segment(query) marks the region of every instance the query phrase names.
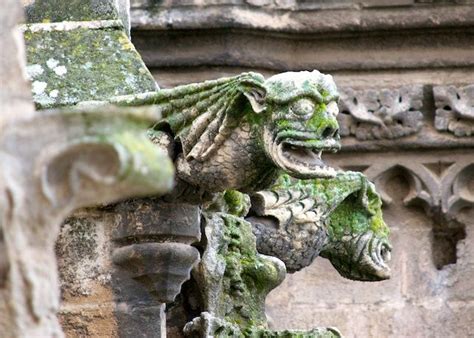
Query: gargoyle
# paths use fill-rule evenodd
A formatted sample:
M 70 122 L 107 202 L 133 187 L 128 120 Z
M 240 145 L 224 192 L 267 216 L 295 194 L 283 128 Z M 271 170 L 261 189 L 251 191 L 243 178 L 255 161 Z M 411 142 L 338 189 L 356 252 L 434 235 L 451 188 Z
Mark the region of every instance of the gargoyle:
M 189 273 L 199 254 L 192 244 L 200 240 L 202 227 L 201 211 L 218 198 L 221 192 L 232 189 L 246 194 L 268 188 L 282 172 L 301 178 L 334 177 L 337 171 L 325 165 L 321 158 L 322 151 L 336 151 L 339 147 L 338 125 L 336 121 L 338 92 L 331 76 L 315 71 L 309 71 L 278 74 L 265 80 L 261 74 L 245 73 L 234 77 L 226 78 L 135 95 L 111 98 L 107 103 L 126 106 L 153 105 L 163 118 L 149 129 L 149 137 L 156 146 L 164 150 L 172 161 L 176 172 L 174 189 L 165 196 L 141 200 L 148 208 L 137 209 L 133 217 L 144 218 L 153 225 L 150 230 L 134 229 L 134 221 L 123 223 L 125 230 L 118 235 L 119 248 L 114 249 L 113 260 L 124 275 L 123 280 L 132 279 L 140 283 L 162 303 L 171 303 L 181 289 L 182 283 L 189 278 Z M 161 264 L 149 264 L 149 259 L 164 256 L 176 248 L 176 257 L 183 244 L 189 251 L 188 259 L 179 265 L 180 279 L 176 277 L 178 268 L 176 260 Z M 159 209 L 186 210 L 192 215 L 180 221 L 178 216 L 165 219 L 166 212 L 153 212 Z M 210 242 L 206 232 L 214 225 L 204 224 L 202 252 Z M 166 248 L 162 241 L 163 233 L 170 236 L 165 241 L 175 243 Z M 129 209 L 135 203 L 126 201 L 119 208 Z M 100 105 L 100 102 L 88 102 L 81 105 Z
M 270 190 L 257 192 L 249 196 L 234 190 L 228 190 L 204 210 L 207 245 L 201 261 L 192 274 L 198 282 L 202 299 L 201 314 L 186 325 L 185 331 L 188 336 L 247 337 L 341 337 L 340 333 L 334 328 L 316 328 L 312 331 L 273 331 L 268 328 L 264 311 L 266 295 L 284 279 L 286 270 L 293 272 L 307 266 L 319 255 L 329 259 L 342 276 L 353 280 L 372 281 L 389 278 L 390 270 L 387 265 L 391 249 L 388 239 L 389 229 L 382 220 L 381 201 L 373 186 L 362 173 L 350 172 L 339 172 L 336 177 L 328 179 L 297 180 L 286 175 L 281 176 Z
M 336 121 L 338 92 L 331 76 L 311 71 L 282 73 L 266 80 L 258 73 L 245 73 L 237 76 L 131 96 L 114 97 L 110 102 L 120 105 L 157 105 L 164 117 L 149 133 L 153 141 L 166 149 L 175 162 L 177 179 L 206 192 L 216 192 L 231 189 L 249 192 L 267 188 L 282 170 L 292 176 L 302 178 L 335 177 L 335 170 L 325 165 L 321 159 L 322 151 L 336 151 L 339 147 L 338 125 Z
M 363 174 L 352 172 L 341 172 L 331 179 L 295 180 L 285 175 L 268 191 L 258 192 L 252 196 L 252 208 L 247 220 L 252 223 L 257 240 L 257 249 L 261 253 L 277 257 L 284 262 L 289 272 L 297 271 L 307 266 L 319 255 L 328 259 L 343 277 L 355 280 L 368 281 L 384 280 L 390 277 L 390 268 L 386 265 L 390 258 L 391 247 L 388 241 L 389 229 L 383 220 L 381 208 L 382 202 L 373 185 Z

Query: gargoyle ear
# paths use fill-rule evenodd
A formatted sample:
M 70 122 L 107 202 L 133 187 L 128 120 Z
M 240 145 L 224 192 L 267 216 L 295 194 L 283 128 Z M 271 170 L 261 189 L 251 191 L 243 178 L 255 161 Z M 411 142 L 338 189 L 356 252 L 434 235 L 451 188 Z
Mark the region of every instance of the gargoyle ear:
M 259 113 L 263 112 L 266 108 L 266 103 L 265 99 L 266 95 L 266 91 L 263 87 L 259 88 L 253 88 L 243 91 L 243 93 L 246 96 L 250 103 L 252 108 L 255 113 Z
M 369 206 L 368 191 L 368 183 L 365 179 L 361 177 L 361 188 L 359 191 L 359 199 L 364 208 L 368 210 Z

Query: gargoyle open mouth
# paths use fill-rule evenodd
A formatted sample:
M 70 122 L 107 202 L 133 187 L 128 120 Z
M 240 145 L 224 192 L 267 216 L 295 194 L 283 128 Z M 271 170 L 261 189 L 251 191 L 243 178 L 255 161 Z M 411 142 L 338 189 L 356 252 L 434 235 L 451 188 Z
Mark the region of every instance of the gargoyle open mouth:
M 271 145 L 269 150 L 270 156 L 275 163 L 277 165 L 291 176 L 302 179 L 317 178 L 329 178 L 336 176 L 336 170 L 325 164 L 322 159 L 322 153 L 326 151 L 336 152 L 340 147 L 339 141 L 335 138 L 329 138 L 322 140 L 316 139 L 312 133 L 302 132 L 296 132 L 291 137 L 279 134 L 274 139 L 268 133 L 265 139 L 266 146 Z

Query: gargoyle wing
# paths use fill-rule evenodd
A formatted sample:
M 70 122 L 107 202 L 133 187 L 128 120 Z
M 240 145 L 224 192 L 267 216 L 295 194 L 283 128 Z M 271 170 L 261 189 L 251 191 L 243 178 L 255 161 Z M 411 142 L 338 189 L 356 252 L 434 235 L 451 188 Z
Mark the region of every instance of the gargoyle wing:
M 204 161 L 212 155 L 238 125 L 244 115 L 248 113 L 261 113 L 265 108 L 265 102 L 266 90 L 263 84 L 265 80 L 261 74 L 249 72 L 233 77 L 224 78 L 198 83 L 180 86 L 170 89 L 164 89 L 157 92 L 145 93 L 133 96 L 125 96 L 114 98 L 111 103 L 122 105 L 157 105 L 160 109 L 163 120 L 153 127 L 159 129 L 165 125 L 169 126 L 175 138 L 180 139 L 186 159 L 194 158 L 199 161 Z
M 158 105 L 164 118 L 154 128 L 158 128 L 168 124 L 176 139 L 180 139 L 186 159 L 193 158 L 199 161 L 203 161 L 210 157 L 214 152 L 227 138 L 238 125 L 244 115 L 248 113 L 259 113 L 264 110 L 265 97 L 266 93 L 263 76 L 256 73 L 244 73 L 237 76 L 181 86 L 174 88 L 161 90 L 147 97 L 146 101 L 139 104 L 149 104 Z

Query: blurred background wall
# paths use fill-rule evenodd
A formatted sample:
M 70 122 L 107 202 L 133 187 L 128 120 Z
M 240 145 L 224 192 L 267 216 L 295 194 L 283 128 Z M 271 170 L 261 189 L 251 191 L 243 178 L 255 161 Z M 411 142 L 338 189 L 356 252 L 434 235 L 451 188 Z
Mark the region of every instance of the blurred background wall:
M 312 0 L 131 0 L 132 40 L 162 88 L 254 70 L 268 76 L 278 72 L 316 69 L 333 75 L 341 91 L 340 119 L 343 148 L 340 153 L 327 157 L 332 164 L 341 168 L 362 171 L 375 181 L 384 201 L 385 218 L 392 230 L 392 279 L 376 283 L 351 282 L 340 277 L 328 262 L 320 257 L 308 268 L 290 276 L 268 299 L 267 310 L 274 328 L 311 328 L 315 326 L 337 326 L 346 337 L 474 337 L 474 281 L 474 117 L 474 5 L 471 1 L 389 0 L 334 1 Z

